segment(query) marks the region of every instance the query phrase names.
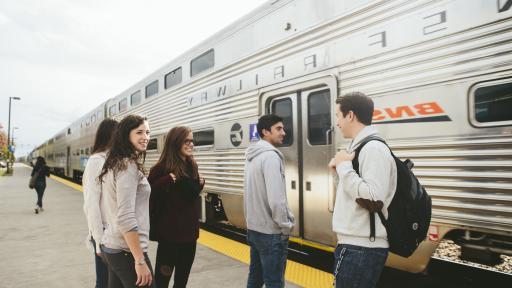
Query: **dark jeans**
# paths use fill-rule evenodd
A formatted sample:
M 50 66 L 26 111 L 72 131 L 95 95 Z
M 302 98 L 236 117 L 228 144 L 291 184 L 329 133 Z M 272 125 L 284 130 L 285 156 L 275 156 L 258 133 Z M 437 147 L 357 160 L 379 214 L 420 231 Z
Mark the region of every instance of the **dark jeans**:
M 44 193 L 46 187 L 46 183 L 42 182 L 36 182 L 34 186 L 35 189 L 37 194 L 38 199 L 37 202 L 37 206 L 41 207 L 42 208 L 43 206 L 42 201 Z
M 338 244 L 335 251 L 334 256 L 335 259 L 334 266 L 335 288 L 368 288 L 375 287 L 378 281 L 388 255 L 388 248 L 370 248 L 345 244 Z
M 194 261 L 196 249 L 196 242 L 186 243 L 179 243 L 159 242 L 157 250 L 155 269 L 155 280 L 157 288 L 167 288 L 174 270 L 175 270 L 174 282 L 173 287 L 176 288 L 186 287 L 190 273 L 192 265 Z
M 247 230 L 247 240 L 250 247 L 250 263 L 248 280 L 247 284 L 247 288 L 262 287 L 264 283 L 266 288 L 283 287 L 285 284 L 284 275 L 286 267 L 286 262 L 289 236 L 281 234 L 266 234 L 250 230 Z
M 135 284 L 137 279 L 137 275 L 135 269 L 135 262 L 132 254 L 128 252 L 123 251 L 123 252 L 112 254 L 103 252 L 103 256 L 106 258 L 108 266 L 109 271 L 108 278 L 108 288 L 131 288 L 136 287 Z M 152 267 L 149 259 L 147 253 L 144 253 L 145 260 L 152 274 L 153 272 Z M 155 284 L 154 278 L 151 285 L 146 287 L 154 288 Z
M 107 288 L 108 286 L 108 268 L 106 263 L 104 259 L 96 254 L 99 251 L 96 251 L 96 243 L 94 239 L 91 239 L 91 242 L 94 248 L 95 265 L 96 275 L 96 283 L 95 287 L 98 288 Z

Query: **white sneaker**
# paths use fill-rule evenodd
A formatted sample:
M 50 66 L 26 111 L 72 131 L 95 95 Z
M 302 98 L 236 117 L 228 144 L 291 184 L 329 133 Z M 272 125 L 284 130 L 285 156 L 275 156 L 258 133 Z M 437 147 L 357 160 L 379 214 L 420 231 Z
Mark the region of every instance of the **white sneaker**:
M 39 206 L 36 206 L 34 210 L 35 214 L 38 214 L 39 212 Z

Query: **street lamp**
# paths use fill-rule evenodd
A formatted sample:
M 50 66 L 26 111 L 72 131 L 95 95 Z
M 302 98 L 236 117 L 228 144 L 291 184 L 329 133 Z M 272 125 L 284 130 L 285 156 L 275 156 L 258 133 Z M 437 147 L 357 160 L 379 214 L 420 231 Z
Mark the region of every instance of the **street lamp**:
M 21 100 L 21 98 L 19 97 L 9 97 L 9 104 L 8 123 L 8 135 L 7 142 L 9 150 L 9 155 L 13 153 L 11 152 L 10 148 L 12 147 L 9 147 L 11 142 L 10 141 L 10 136 L 11 128 L 10 130 L 11 112 L 11 101 L 14 100 Z M 11 173 L 12 171 L 12 155 L 7 161 L 7 174 Z

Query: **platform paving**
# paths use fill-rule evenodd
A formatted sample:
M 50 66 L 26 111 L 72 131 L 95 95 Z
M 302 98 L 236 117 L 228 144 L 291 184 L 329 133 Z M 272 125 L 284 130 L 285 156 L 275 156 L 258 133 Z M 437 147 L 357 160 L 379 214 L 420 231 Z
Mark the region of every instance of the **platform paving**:
M 44 287 L 60 288 L 79 287 L 94 287 L 95 276 L 93 255 L 85 246 L 87 227 L 82 209 L 83 201 L 83 193 L 51 179 L 47 179 L 47 186 L 43 200 L 44 212 L 36 215 L 34 209 L 37 198 L 35 190 L 28 189 L 28 184 L 31 168 L 22 164 L 15 164 L 13 176 L 0 176 L 0 288 L 15 287 L 21 288 Z M 248 265 L 198 244 L 196 256 L 189 281 L 188 287 L 245 287 L 248 270 Z M 156 243 L 150 242 L 150 257 L 154 266 L 155 261 Z M 287 282 L 286 287 L 299 287 Z

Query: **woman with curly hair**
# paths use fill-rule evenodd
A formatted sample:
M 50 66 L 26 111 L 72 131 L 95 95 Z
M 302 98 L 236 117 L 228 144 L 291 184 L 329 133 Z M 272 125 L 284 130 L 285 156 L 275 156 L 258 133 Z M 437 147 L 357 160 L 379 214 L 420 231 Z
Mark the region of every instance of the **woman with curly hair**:
M 122 119 L 114 136 L 111 148 L 107 155 L 102 171 L 98 177 L 102 185 L 102 204 L 105 209 L 106 228 L 102 238 L 100 247 L 107 261 L 109 270 L 109 288 L 153 287 L 152 282 L 152 268 L 147 254 L 149 238 L 149 200 L 151 189 L 145 175 L 143 164 L 148 143 L 150 130 L 146 118 L 135 115 L 130 115 Z

